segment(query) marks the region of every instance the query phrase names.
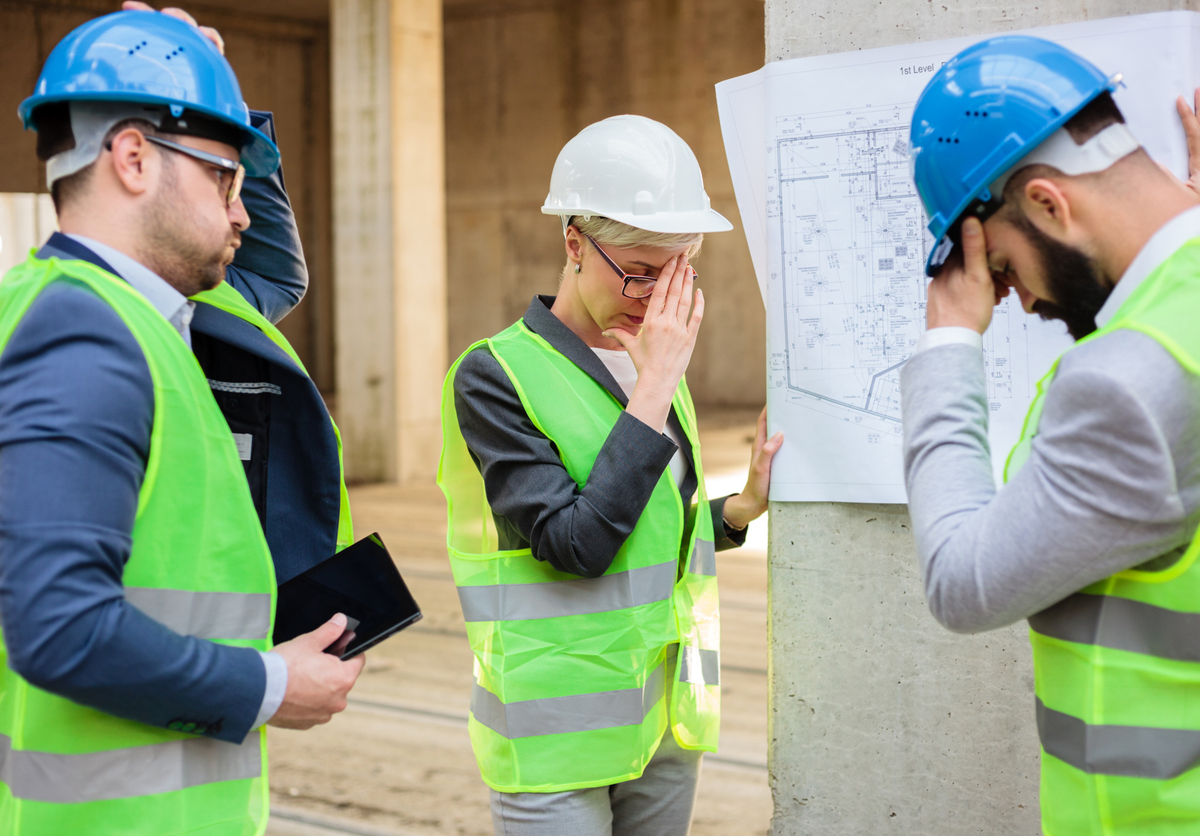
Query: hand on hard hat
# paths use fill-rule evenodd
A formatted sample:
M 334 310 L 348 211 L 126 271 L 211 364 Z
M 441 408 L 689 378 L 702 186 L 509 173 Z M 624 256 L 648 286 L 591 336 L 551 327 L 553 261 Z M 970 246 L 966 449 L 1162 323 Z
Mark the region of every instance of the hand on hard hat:
M 222 37 L 216 29 L 208 26 L 200 26 L 194 17 L 182 9 L 175 7 L 161 9 L 161 13 L 183 21 L 195 27 L 204 35 L 212 41 L 222 55 L 225 55 L 225 45 Z M 126 11 L 156 11 L 151 5 L 137 0 L 125 0 L 122 5 L 122 9 Z
M 684 256 L 676 256 L 663 267 L 649 301 L 640 332 L 636 335 L 622 328 L 611 328 L 603 332 L 606 337 L 616 340 L 626 349 L 638 372 L 638 379 L 626 411 L 660 433 L 664 429 L 672 398 L 689 364 L 704 311 L 703 293 L 697 288 L 693 294 L 694 272 Z
M 995 279 L 988 265 L 986 240 L 982 224 L 975 217 L 963 221 L 961 255 L 955 254 L 929 283 L 927 294 L 927 327 L 966 327 L 983 334 L 990 324 L 994 307 L 1009 294 L 1009 286 Z

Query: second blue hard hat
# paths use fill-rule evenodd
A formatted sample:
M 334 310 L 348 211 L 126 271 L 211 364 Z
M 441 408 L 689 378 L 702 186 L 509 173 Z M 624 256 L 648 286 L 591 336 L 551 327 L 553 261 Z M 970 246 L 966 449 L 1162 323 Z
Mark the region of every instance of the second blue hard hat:
M 279 151 L 274 141 L 251 125 L 250 116 L 233 69 L 217 49 L 195 26 L 158 12 L 124 11 L 99 17 L 73 30 L 58 44 L 47 59 L 32 95 L 21 103 L 18 113 L 27 128 L 37 128 L 38 108 L 58 102 L 123 102 L 166 107 L 176 119 L 187 109 L 235 127 L 242 135 L 241 160 L 250 176 L 267 176 L 279 166 Z
M 948 238 L 969 210 L 985 207 L 995 199 L 988 187 L 1095 98 L 1116 88 L 1120 77 L 1108 77 L 1087 60 L 1054 42 L 1027 36 L 1001 36 L 975 44 L 952 58 L 933 76 L 917 102 L 912 121 L 910 147 L 912 175 L 929 219 L 928 229 L 936 241 L 925 270 L 931 274 L 942 264 L 951 247 Z

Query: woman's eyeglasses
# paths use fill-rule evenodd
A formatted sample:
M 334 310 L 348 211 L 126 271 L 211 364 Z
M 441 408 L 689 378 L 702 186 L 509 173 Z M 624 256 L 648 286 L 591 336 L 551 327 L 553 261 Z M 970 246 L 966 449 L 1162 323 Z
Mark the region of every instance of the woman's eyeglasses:
M 595 248 L 623 281 L 622 295 L 637 299 L 649 297 L 653 291 L 658 278 L 648 276 L 627 274 L 617 264 L 599 245 L 590 235 L 585 235 Z M 693 271 L 693 279 L 698 278 L 698 274 Z

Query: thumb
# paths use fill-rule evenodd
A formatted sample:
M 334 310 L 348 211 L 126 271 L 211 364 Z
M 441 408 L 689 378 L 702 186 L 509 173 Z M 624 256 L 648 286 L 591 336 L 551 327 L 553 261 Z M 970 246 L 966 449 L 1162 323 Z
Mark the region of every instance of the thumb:
M 961 233 L 963 252 L 963 264 L 965 272 L 969 275 L 977 277 L 981 275 L 990 278 L 990 272 L 987 267 L 986 250 L 986 243 L 981 222 L 976 218 L 972 217 L 966 219 L 963 223 Z
M 339 613 L 334 615 L 331 619 L 307 635 L 310 639 L 311 644 L 322 650 L 334 643 L 343 633 L 348 622 L 345 614 Z
M 634 335 L 627 331 L 617 328 L 612 328 L 603 332 L 602 336 L 615 340 L 628 351 L 630 345 L 635 339 Z

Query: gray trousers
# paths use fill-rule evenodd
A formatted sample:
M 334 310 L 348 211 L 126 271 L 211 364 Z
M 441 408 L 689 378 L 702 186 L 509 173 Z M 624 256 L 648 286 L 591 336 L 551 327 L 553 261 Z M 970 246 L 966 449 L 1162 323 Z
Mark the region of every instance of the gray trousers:
M 552 793 L 503 793 L 491 790 L 491 812 L 496 836 L 688 836 L 703 752 L 680 749 L 668 728 L 655 754 L 639 778 L 607 786 Z

